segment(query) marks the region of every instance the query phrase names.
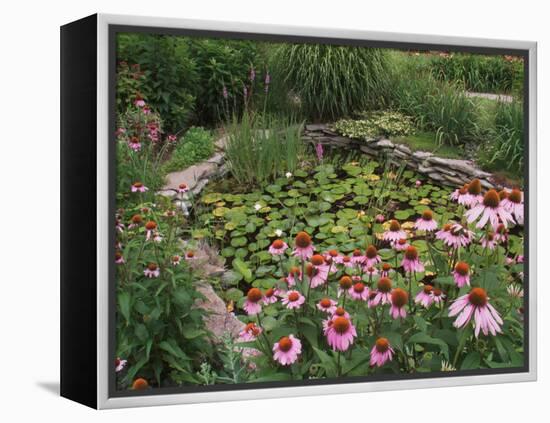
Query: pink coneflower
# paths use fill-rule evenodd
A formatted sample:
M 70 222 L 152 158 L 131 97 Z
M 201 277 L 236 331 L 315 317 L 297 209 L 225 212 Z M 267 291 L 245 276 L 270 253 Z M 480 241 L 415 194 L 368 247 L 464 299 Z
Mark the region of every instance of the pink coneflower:
M 146 104 L 144 100 L 140 95 L 136 95 L 134 102 L 134 105 L 137 107 L 141 108 L 145 106 Z
M 365 260 L 365 264 L 364 262 L 365 267 L 369 267 L 374 266 L 379 263 L 381 262 L 381 258 L 378 253 L 378 251 L 374 245 L 369 245 L 369 246 L 366 251 Z
M 167 137 L 168 142 L 172 142 L 173 143 L 177 141 L 177 136 L 174 134 L 169 134 Z
M 301 353 L 302 349 L 301 341 L 297 338 L 296 338 L 291 334 L 287 337 L 283 337 L 279 339 L 279 341 L 274 344 L 273 349 L 273 359 L 281 364 L 285 366 L 293 363 L 297 361 L 298 357 Z
M 518 189 L 513 189 L 501 202 L 502 206 L 509 212 L 514 216 L 517 223 L 523 225 L 524 221 L 524 206 L 523 193 Z
M 524 256 L 522 255 L 518 255 L 516 259 L 516 262 L 519 263 L 523 263 L 524 261 Z
M 258 288 L 251 288 L 248 292 L 246 298 L 243 308 L 247 313 L 249 315 L 255 315 L 261 312 L 262 308 L 261 303 L 263 296 L 261 290 Z
M 376 290 L 370 290 L 369 293 L 369 295 L 367 303 L 368 308 L 371 308 L 376 307 L 377 303 L 374 302 L 378 293 Z
M 130 149 L 136 152 L 141 150 L 141 144 L 138 137 L 132 136 L 128 141 L 128 145 Z
M 404 290 L 400 288 L 395 288 L 391 293 L 391 305 L 389 313 L 393 319 L 405 318 L 407 313 L 406 314 L 405 306 L 407 303 L 409 298 L 408 293 Z
M 432 293 L 433 289 L 433 286 L 429 285 L 424 285 L 421 291 L 416 295 L 415 299 L 415 303 L 417 304 L 421 304 L 424 308 L 428 308 L 432 305 L 434 301 Z
M 494 234 L 494 240 L 497 242 L 504 244 L 508 242 L 509 236 L 509 232 L 507 228 L 501 223 L 496 229 L 495 233 Z
M 118 128 L 115 132 L 115 136 L 119 137 L 124 134 L 126 133 L 126 129 L 122 127 Z
M 337 306 L 337 302 L 329 298 L 323 298 L 322 300 L 318 302 L 316 306 L 318 310 L 319 310 L 328 314 L 333 314 L 336 310 Z
M 393 357 L 394 351 L 389 342 L 387 338 L 380 337 L 376 340 L 375 344 L 372 349 L 370 355 L 370 366 L 382 367 L 386 362 L 391 361 Z
M 367 286 L 363 283 L 361 282 L 356 282 L 348 291 L 348 292 L 351 298 L 355 300 L 363 301 L 367 301 L 369 297 L 369 290 Z
M 321 255 L 317 254 L 312 256 L 311 261 L 306 268 L 308 277 L 310 278 L 310 286 L 313 288 L 323 285 L 326 281 L 328 277 L 329 267 L 325 263 L 325 258 Z
M 324 150 L 323 151 L 323 146 L 320 142 L 315 145 L 315 149 L 317 157 L 318 160 L 321 161 L 323 160 Z
M 365 262 L 366 257 L 363 255 L 360 249 L 355 249 L 352 254 L 351 259 L 352 263 L 357 264 L 361 264 L 364 262 Z
M 431 294 L 433 298 L 433 302 L 438 305 L 442 304 L 446 296 L 440 288 L 434 288 Z
M 459 203 L 457 204 L 466 205 L 466 203 L 469 199 L 470 198 L 468 192 L 468 184 L 466 184 L 462 187 L 457 189 L 452 193 L 451 193 L 449 198 L 454 201 L 456 201 Z
M 371 306 L 376 306 L 379 304 L 385 305 L 386 304 L 390 304 L 391 302 L 392 281 L 388 278 L 382 276 L 377 283 L 377 288 L 375 297 L 371 301 Z
M 125 262 L 124 258 L 121 252 L 120 251 L 116 251 L 115 254 L 115 264 L 124 264 Z
M 295 249 L 293 254 L 299 257 L 303 260 L 307 260 L 313 255 L 314 251 L 314 246 L 313 248 L 311 237 L 306 232 L 302 231 L 296 235 L 295 240 Z
M 115 227 L 117 231 L 121 233 L 124 232 L 125 226 L 120 219 L 120 218 L 117 214 L 117 216 L 115 219 Z
M 262 330 L 260 327 L 255 324 L 255 323 L 252 322 L 247 324 L 239 334 L 239 341 L 244 342 L 250 342 L 256 340 L 257 337 L 261 334 Z
M 492 251 L 496 248 L 497 244 L 495 238 L 495 236 L 493 232 L 487 232 L 481 237 L 480 242 L 481 246 L 488 249 Z
M 411 245 L 405 251 L 403 259 L 401 263 L 405 271 L 410 272 L 420 272 L 424 271 L 424 265 L 420 262 L 417 249 Z
M 444 235 L 442 240 L 447 246 L 455 248 L 464 247 L 470 244 L 473 239 L 474 233 L 463 226 L 457 223 L 452 224 L 450 230 Z
M 420 180 L 416 180 L 415 182 L 415 186 L 418 187 L 422 185 L 422 182 Z
M 149 263 L 143 272 L 146 277 L 151 278 L 155 278 L 159 277 L 160 273 L 160 269 L 159 269 L 157 264 L 155 263 Z
M 273 304 L 274 303 L 278 301 L 275 290 L 272 288 L 270 288 L 265 291 L 264 296 L 262 300 L 265 305 Z
M 179 265 L 181 262 L 181 256 L 177 255 L 173 255 L 171 259 L 172 265 L 175 266 Z
M 143 223 L 143 219 L 141 215 L 137 214 L 135 215 L 133 215 L 128 226 L 128 229 L 132 229 L 139 226 Z
M 351 277 L 346 275 L 345 275 L 340 278 L 339 283 L 339 295 L 348 291 L 353 285 L 353 281 Z
M 196 260 L 197 257 L 196 256 L 194 251 L 192 250 L 190 250 L 186 252 L 184 258 L 187 261 L 191 261 Z
M 373 278 L 372 277 L 378 274 L 378 270 L 373 266 L 368 266 L 370 267 L 363 268 L 363 272 L 369 277 L 369 280 Z
M 328 345 L 335 351 L 347 351 L 350 346 L 354 343 L 354 339 L 357 335 L 356 329 L 348 318 L 341 316 L 336 316 L 329 322 L 327 332 L 326 330 L 327 341 Z
M 476 225 L 477 228 L 482 228 L 489 222 L 493 229 L 499 225 L 499 218 L 507 228 L 508 223 L 514 223 L 514 220 L 510 212 L 505 209 L 500 202 L 499 195 L 495 190 L 491 189 L 485 195 L 482 202 L 476 205 L 465 213 L 468 222 L 471 223 L 475 221 L 479 218 L 479 220 Z
M 351 257 L 344 255 L 345 256 L 341 256 L 339 262 L 344 265 L 344 266 L 349 268 L 354 267 L 354 263 L 352 262 Z
M 410 245 L 407 240 L 406 238 L 402 238 L 397 241 L 392 243 L 393 248 L 397 251 L 405 251 Z
M 137 181 L 139 182 L 134 182 L 131 187 L 131 192 L 143 192 L 141 193 L 148 191 L 148 189 L 147 187 L 142 184 L 144 183 Z
M 117 357 L 115 360 L 115 370 L 117 373 L 123 370 L 127 364 L 127 360 L 124 360 Z
M 347 319 L 351 319 L 349 313 L 345 311 L 346 310 L 342 307 L 337 307 L 333 314 L 327 319 L 322 321 L 323 330 L 323 334 L 326 336 L 332 324 L 332 322 L 335 318 L 339 317 L 343 317 Z
M 301 307 L 304 303 L 305 301 L 305 297 L 295 290 L 291 290 L 286 293 L 282 300 L 282 304 L 286 306 L 289 309 L 297 309 Z
M 407 236 L 406 232 L 401 229 L 401 226 L 397 220 L 391 220 L 390 223 L 389 228 L 390 229 L 383 233 L 383 239 L 394 243 L 401 239 L 405 239 L 408 237 Z
M 460 297 L 453 302 L 449 309 L 449 317 L 458 316 L 453 325 L 457 328 L 465 326 L 474 317 L 475 336 L 478 337 L 480 330 L 485 335 L 491 333 L 494 337 L 497 333 L 502 333 L 500 326 L 503 322 L 497 310 L 489 303 L 489 299 L 484 289 L 479 287 L 471 289 L 470 293 Z
M 301 269 L 297 266 L 292 266 L 289 271 L 289 275 L 286 278 L 287 285 L 291 287 L 295 285 L 297 280 L 299 280 L 302 278 L 302 274 Z
M 151 114 L 151 110 L 150 107 L 146 106 L 145 105 L 142 109 L 142 113 L 145 115 L 147 115 Z
M 153 221 L 149 221 L 145 224 L 146 234 L 146 239 L 147 241 L 150 240 L 153 233 L 157 228 L 157 224 Z
M 433 231 L 437 229 L 437 222 L 433 218 L 433 214 L 431 210 L 424 210 L 420 218 L 415 221 L 414 227 L 415 229 L 424 231 L 429 232 Z
M 381 271 L 380 273 L 381 277 L 389 277 L 392 267 L 389 263 L 383 263 L 381 267 Z
M 458 288 L 461 288 L 466 285 L 470 286 L 470 275 L 469 277 L 470 269 L 468 263 L 459 260 L 456 264 L 454 269 L 452 273 L 454 280 Z
M 278 239 L 274 241 L 273 241 L 268 250 L 271 255 L 275 256 L 279 255 L 283 255 L 288 248 L 288 245 L 283 241 L 279 239 Z
M 377 214 L 375 217 L 375 222 L 379 223 L 383 223 L 385 220 L 385 216 L 381 214 Z
M 186 183 L 183 183 L 179 184 L 177 191 L 179 193 L 187 193 L 189 191 L 189 187 Z

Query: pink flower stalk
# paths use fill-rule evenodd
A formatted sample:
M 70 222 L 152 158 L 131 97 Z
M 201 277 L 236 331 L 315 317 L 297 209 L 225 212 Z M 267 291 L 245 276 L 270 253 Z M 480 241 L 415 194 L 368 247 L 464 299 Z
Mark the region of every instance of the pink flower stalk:
M 146 234 L 146 239 L 148 242 L 151 238 L 153 234 L 153 233 L 157 228 L 157 224 L 153 221 L 149 221 L 145 224 Z
M 377 288 L 375 297 L 371 301 L 372 306 L 391 304 L 391 300 L 392 282 L 389 278 L 381 277 L 377 283 Z
M 258 288 L 251 288 L 248 292 L 243 308 L 247 313 L 249 315 L 255 315 L 261 312 L 262 308 L 261 303 L 263 296 L 261 290 Z
M 397 241 L 392 243 L 392 247 L 397 251 L 404 251 L 408 249 L 410 245 L 408 242 L 406 238 L 402 238 Z
M 344 267 L 351 268 L 355 267 L 354 266 L 354 264 L 349 256 L 344 255 L 339 258 L 339 263 L 344 265 Z
M 324 298 L 316 304 L 317 309 L 328 314 L 333 315 L 336 310 L 337 306 L 337 302 L 329 298 Z
M 395 288 L 391 293 L 391 306 L 389 312 L 390 316 L 394 319 L 405 318 L 407 314 L 405 308 L 408 301 L 408 293 L 404 290 L 400 288 Z
M 474 233 L 463 226 L 457 223 L 451 225 L 450 230 L 446 234 L 442 236 L 444 244 L 455 249 L 460 247 L 464 247 L 468 245 L 473 241 Z
M 367 286 L 363 283 L 361 282 L 356 282 L 348 291 L 348 293 L 352 299 L 360 301 L 367 301 L 369 297 L 369 290 Z
M 341 316 L 337 316 L 329 321 L 327 331 L 326 329 L 327 344 L 335 351 L 347 351 L 354 342 L 354 338 L 357 337 L 356 329 L 348 318 Z
M 473 320 L 475 336 L 478 337 L 480 331 L 485 335 L 491 333 L 494 337 L 498 333 L 502 333 L 501 326 L 503 322 L 497 310 L 489 303 L 489 299 L 486 292 L 483 288 L 476 287 L 471 290 L 470 293 L 460 297 L 453 302 L 449 309 L 449 317 L 458 316 L 453 325 L 457 328 L 463 327 L 470 322 L 473 316 Z
M 382 367 L 386 362 L 391 361 L 393 357 L 394 351 L 389 342 L 387 338 L 380 337 L 376 340 L 375 344 L 372 349 L 370 355 L 370 366 Z
M 274 256 L 283 255 L 288 248 L 288 245 L 283 241 L 279 239 L 273 241 L 268 250 L 269 253 Z
M 158 264 L 153 263 L 149 263 L 143 272 L 146 277 L 151 278 L 156 278 L 160 276 L 160 270 L 157 265 Z
M 293 255 L 300 257 L 303 260 L 308 260 L 312 256 L 314 252 L 314 248 L 312 244 L 311 237 L 307 233 L 302 231 L 297 234 L 295 240 L 295 249 Z
M 493 229 L 497 228 L 499 224 L 499 218 L 506 228 L 509 223 L 515 223 L 515 222 L 510 212 L 505 209 L 500 202 L 498 193 L 494 190 L 489 190 L 483 198 L 483 201 L 472 208 L 465 213 L 468 223 L 471 223 L 479 219 L 476 225 L 477 228 L 483 228 L 488 222 L 492 227 Z
M 127 364 L 127 360 L 124 360 L 117 357 L 115 360 L 115 370 L 117 373 L 123 370 Z
M 239 334 L 239 341 L 242 342 L 250 342 L 256 340 L 257 337 L 261 334 L 262 330 L 261 328 L 254 323 L 248 323 Z
M 148 191 L 148 188 L 145 186 L 140 182 L 134 182 L 131 187 L 131 192 L 143 192 L 141 193 Z
M 455 282 L 458 288 L 461 288 L 466 285 L 470 286 L 470 270 L 469 265 L 465 262 L 460 261 L 456 264 L 452 274 Z
M 181 256 L 177 255 L 173 255 L 171 259 L 172 265 L 175 266 L 179 265 L 181 262 Z
M 372 266 L 368 266 L 370 267 L 365 267 L 364 266 L 363 271 L 369 278 L 369 280 L 373 278 L 372 277 L 378 274 L 378 269 Z
M 518 224 L 523 225 L 524 221 L 524 197 L 522 192 L 518 189 L 513 189 L 501 202 L 502 206 L 509 212 L 514 216 Z
M 178 193 L 187 193 L 189 190 L 189 186 L 187 184 L 183 183 L 180 183 L 177 190 Z
M 136 137 L 131 137 L 128 141 L 128 145 L 130 149 L 136 152 L 141 150 L 141 144 L 138 138 Z
M 432 295 L 434 304 L 439 305 L 443 303 L 446 297 L 446 295 L 438 288 L 434 288 L 431 294 Z
M 124 264 L 125 262 L 124 258 L 121 252 L 120 251 L 116 251 L 115 254 L 115 264 Z
M 437 222 L 433 218 L 433 213 L 429 210 L 425 210 L 419 219 L 417 219 L 414 225 L 415 229 L 424 231 L 429 232 L 435 231 L 437 228 Z
M 289 287 L 291 287 L 295 285 L 297 280 L 301 280 L 302 276 L 302 273 L 300 268 L 296 266 L 294 266 L 290 268 L 289 274 L 285 279 Z
M 415 303 L 418 304 L 422 305 L 423 307 L 427 309 L 434 303 L 434 299 L 432 293 L 434 288 L 430 285 L 424 285 L 422 290 L 416 295 L 415 299 Z
M 424 265 L 420 262 L 417 249 L 413 246 L 409 246 L 405 252 L 401 265 L 402 265 L 405 271 L 410 272 L 420 272 L 424 271 Z
M 270 289 L 267 289 L 262 300 L 265 306 L 266 305 L 267 305 L 275 303 L 279 300 L 277 298 L 276 291 L 272 288 L 268 288 Z
M 315 146 L 315 147 L 317 158 L 320 162 L 321 161 L 323 160 L 324 150 L 323 151 L 323 146 L 321 143 L 317 143 Z
M 298 309 L 303 305 L 305 301 L 305 297 L 295 290 L 292 290 L 287 292 L 285 296 L 282 300 L 282 304 L 286 306 L 289 309 Z
M 360 249 L 355 249 L 352 254 L 351 258 L 351 262 L 355 264 L 361 264 L 365 262 L 366 258 L 364 255 L 363 256 Z
M 406 232 L 401 229 L 401 226 L 397 220 L 391 220 L 390 223 L 389 230 L 385 231 L 383 235 L 383 239 L 387 241 L 394 242 L 396 242 L 401 239 L 405 239 L 408 237 L 407 236 Z
M 274 344 L 273 349 L 273 359 L 279 363 L 284 366 L 289 365 L 297 361 L 298 357 L 301 353 L 302 349 L 301 341 L 297 338 L 296 338 L 291 334 L 287 337 L 282 337 L 279 341 Z
M 365 260 L 365 264 L 364 262 L 365 267 L 369 267 L 374 266 L 381 262 L 382 260 L 379 254 L 378 255 L 378 251 L 374 245 L 369 245 L 369 246 L 366 251 Z

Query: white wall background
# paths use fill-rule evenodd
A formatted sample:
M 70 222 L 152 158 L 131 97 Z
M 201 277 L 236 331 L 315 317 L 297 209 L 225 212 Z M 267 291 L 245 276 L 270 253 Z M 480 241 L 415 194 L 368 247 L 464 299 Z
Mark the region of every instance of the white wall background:
M 409 423 L 417 422 L 542 421 L 541 414 L 546 415 L 550 378 L 547 334 L 550 311 L 545 309 L 548 284 L 549 226 L 544 223 L 549 211 L 548 188 L 550 180 L 547 113 L 550 99 L 548 88 L 550 32 L 545 2 L 539 0 L 497 1 L 462 0 L 453 2 L 396 0 L 386 1 L 317 0 L 311 2 L 294 0 L 260 1 L 233 0 L 201 1 L 150 0 L 40 1 L 4 1 L 1 8 L 0 102 L 2 127 L 0 131 L 0 215 L 0 252 L 0 420 L 5 422 L 66 420 L 79 422 L 102 421 L 162 422 L 167 421 L 327 422 L 399 420 Z M 539 382 L 533 383 L 316 397 L 95 412 L 57 396 L 59 339 L 58 331 L 59 303 L 59 25 L 96 12 L 235 21 L 495 38 L 535 40 L 539 42 L 539 263 Z

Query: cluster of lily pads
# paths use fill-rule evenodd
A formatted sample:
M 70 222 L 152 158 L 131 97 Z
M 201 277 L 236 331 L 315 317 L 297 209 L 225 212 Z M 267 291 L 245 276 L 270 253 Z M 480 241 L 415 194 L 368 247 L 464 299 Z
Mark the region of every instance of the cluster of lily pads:
M 408 373 L 522 366 L 523 362 L 523 198 L 520 190 L 483 190 L 478 179 L 456 190 L 433 185 L 402 169 L 388 169 L 375 161 L 364 164 L 348 163 L 340 169 L 325 164 L 280 178 L 264 189 L 245 194 L 211 192 L 201 197 L 202 210 L 197 219 L 201 224 L 194 232 L 194 237 L 215 240 L 232 269 L 222 280 L 221 293 L 246 325 L 240 336 L 240 346 L 252 371 L 251 380 L 272 380 L 365 375 L 378 372 Z

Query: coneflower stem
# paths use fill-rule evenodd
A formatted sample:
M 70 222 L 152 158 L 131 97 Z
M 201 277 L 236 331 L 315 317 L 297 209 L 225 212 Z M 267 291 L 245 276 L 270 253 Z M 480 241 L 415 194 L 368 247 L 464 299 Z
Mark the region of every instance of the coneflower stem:
M 340 362 L 341 356 L 341 351 L 338 351 L 337 360 L 337 376 L 341 376 L 341 366 Z

